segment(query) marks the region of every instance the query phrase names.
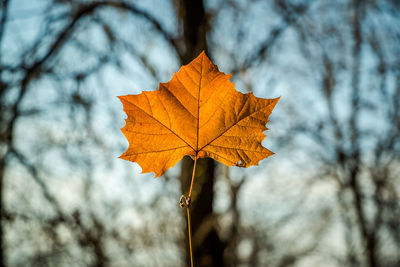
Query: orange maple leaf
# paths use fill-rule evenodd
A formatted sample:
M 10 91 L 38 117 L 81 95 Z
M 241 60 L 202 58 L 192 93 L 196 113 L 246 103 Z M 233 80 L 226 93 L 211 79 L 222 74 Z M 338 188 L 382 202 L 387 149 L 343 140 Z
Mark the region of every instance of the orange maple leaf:
M 186 155 L 198 158 L 210 157 L 229 166 L 235 166 L 245 167 L 257 165 L 259 161 L 274 153 L 263 147 L 261 143 L 265 137 L 266 124 L 269 116 L 279 99 L 264 99 L 255 97 L 252 93 L 243 94 L 235 90 L 234 83 L 229 81 L 231 75 L 227 75 L 219 71 L 217 66 L 213 64 L 203 51 L 198 57 L 175 73 L 170 81 L 166 83 L 160 83 L 158 91 L 145 91 L 138 95 L 118 96 L 128 117 L 122 131 L 129 142 L 129 147 L 119 158 L 139 163 L 143 173 L 152 172 L 158 177 L 179 161 Z

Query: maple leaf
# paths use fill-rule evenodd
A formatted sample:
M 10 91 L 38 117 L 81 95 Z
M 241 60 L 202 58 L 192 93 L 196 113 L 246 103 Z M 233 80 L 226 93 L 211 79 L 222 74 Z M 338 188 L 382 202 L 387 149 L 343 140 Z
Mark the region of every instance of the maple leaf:
M 265 137 L 266 124 L 269 116 L 279 99 L 264 99 L 255 97 L 252 93 L 243 94 L 235 90 L 233 83 L 229 81 L 231 75 L 227 75 L 219 71 L 217 66 L 213 64 L 203 51 L 198 57 L 175 73 L 170 81 L 166 83 L 160 83 L 158 91 L 145 91 L 137 95 L 118 96 L 127 115 L 126 124 L 121 130 L 129 142 L 129 147 L 119 158 L 139 163 L 143 173 L 154 172 L 156 177 L 160 176 L 168 169 L 176 164 L 185 155 L 199 158 L 210 157 L 229 166 L 235 166 L 245 167 L 257 165 L 259 161 L 274 153 L 263 147 L 261 143 Z

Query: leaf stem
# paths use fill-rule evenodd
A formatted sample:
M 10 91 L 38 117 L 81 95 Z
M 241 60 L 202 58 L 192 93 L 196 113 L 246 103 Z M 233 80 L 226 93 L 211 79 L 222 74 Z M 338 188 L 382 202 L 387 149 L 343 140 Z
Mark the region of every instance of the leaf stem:
M 192 175 L 191 184 L 188 197 L 186 200 L 187 205 L 186 206 L 187 213 L 188 231 L 189 247 L 190 255 L 191 267 L 195 266 L 194 265 L 193 256 L 192 242 L 191 223 L 190 209 L 191 203 L 191 198 L 193 190 L 194 181 L 196 168 L 197 162 L 197 154 L 196 154 L 193 167 L 193 171 Z
M 187 212 L 188 228 L 188 233 L 189 245 L 190 257 L 191 267 L 193 267 L 194 266 L 193 259 L 192 242 L 191 233 L 191 223 L 190 210 L 190 206 L 188 206 L 187 208 Z
M 197 163 L 197 153 L 194 161 L 193 171 L 192 175 L 191 184 L 188 197 L 189 201 L 189 207 L 190 205 L 191 199 L 193 188 L 194 180 L 195 176 L 195 172 Z

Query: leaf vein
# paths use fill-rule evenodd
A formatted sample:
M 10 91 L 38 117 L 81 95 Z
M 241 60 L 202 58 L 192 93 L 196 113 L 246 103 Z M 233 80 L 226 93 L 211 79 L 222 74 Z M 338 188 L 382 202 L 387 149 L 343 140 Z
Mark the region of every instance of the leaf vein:
M 186 86 L 182 83 L 178 75 L 176 75 L 177 80 L 189 94 L 191 96 L 195 99 L 197 98 L 191 94 L 190 90 L 188 90 Z M 193 82 L 194 83 L 197 85 L 194 81 L 194 80 L 189 77 Z
M 264 153 L 261 151 L 251 150 L 249 149 L 239 148 L 224 146 L 222 146 L 210 144 L 209 146 L 213 147 L 222 148 L 235 150 L 239 150 L 244 151 L 258 153 Z
M 195 119 L 197 119 L 196 116 L 193 115 L 186 107 L 187 106 L 183 106 L 185 105 L 181 102 L 180 101 L 170 90 L 166 89 L 167 92 L 172 95 L 178 104 L 184 108 L 187 112 L 188 113 Z
M 125 100 L 136 107 L 151 118 L 153 119 L 161 125 L 170 131 L 176 136 L 189 146 L 191 148 L 195 151 L 195 149 L 185 140 L 176 133 L 171 129 L 169 128 L 156 118 L 153 116 L 149 114 L 144 110 L 134 103 L 128 100 Z
M 148 154 L 162 152 L 163 152 L 179 149 L 187 147 L 185 146 L 179 146 L 181 147 L 177 147 L 166 149 L 154 151 L 144 151 L 132 154 L 131 155 L 135 155 Z M 129 156 L 130 156 L 130 155 L 126 155 Z
M 171 133 L 148 133 L 136 131 L 131 131 L 127 130 L 128 132 L 136 134 L 147 135 L 152 135 L 156 136 L 161 135 L 170 135 L 174 133 L 169 132 Z
M 202 150 L 213 142 L 220 137 L 234 126 L 238 124 L 239 122 L 252 115 L 260 111 L 265 108 L 269 107 L 274 102 L 270 102 L 268 105 L 261 107 L 261 108 L 254 111 L 241 119 L 227 128 L 217 136 L 202 147 L 197 151 L 201 151 Z

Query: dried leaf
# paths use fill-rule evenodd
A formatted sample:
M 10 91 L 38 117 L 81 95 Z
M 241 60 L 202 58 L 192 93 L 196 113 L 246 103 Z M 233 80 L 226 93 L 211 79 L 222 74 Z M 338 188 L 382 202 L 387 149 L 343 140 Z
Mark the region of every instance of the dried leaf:
M 255 97 L 252 93 L 243 94 L 235 90 L 233 83 L 229 81 L 231 75 L 227 75 L 219 71 L 217 66 L 213 64 L 203 51 L 197 58 L 181 68 L 168 83 L 160 83 L 158 91 L 145 91 L 138 95 L 128 95 L 119 97 L 128 116 L 122 131 L 129 142 L 129 146 L 126 152 L 122 154 L 120 158 L 138 163 L 142 169 L 143 173 L 154 172 L 157 177 L 176 164 L 183 156 L 188 155 L 199 158 L 210 157 L 229 166 L 235 166 L 245 167 L 257 165 L 259 161 L 273 154 L 272 152 L 262 146 L 261 143 L 265 137 L 266 124 L 269 116 L 279 99 L 264 99 Z

